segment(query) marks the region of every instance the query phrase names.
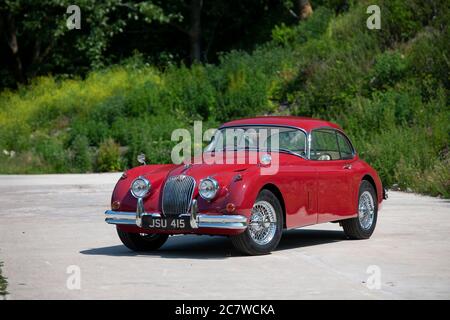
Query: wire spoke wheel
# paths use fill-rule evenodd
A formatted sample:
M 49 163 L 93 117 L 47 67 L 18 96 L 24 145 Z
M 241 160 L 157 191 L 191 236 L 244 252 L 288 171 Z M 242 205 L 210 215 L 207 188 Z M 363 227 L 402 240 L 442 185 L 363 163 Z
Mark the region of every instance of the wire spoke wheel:
M 276 224 L 277 220 L 276 213 L 274 208 L 269 202 L 265 201 L 257 201 L 253 206 L 249 224 L 248 228 L 250 236 L 254 242 L 260 245 L 265 245 L 271 242 L 275 235 L 277 227 Z
M 373 223 L 374 219 L 375 211 L 375 207 L 373 198 L 370 192 L 366 191 L 364 191 L 361 195 L 359 200 L 358 215 L 359 220 L 361 227 L 365 230 L 366 230 L 370 229 Z
M 345 235 L 350 239 L 369 239 L 375 230 L 378 214 L 378 207 L 377 196 L 375 188 L 368 180 L 362 180 L 360 184 L 357 210 L 357 216 L 353 218 L 345 219 L 340 222 L 344 230 Z

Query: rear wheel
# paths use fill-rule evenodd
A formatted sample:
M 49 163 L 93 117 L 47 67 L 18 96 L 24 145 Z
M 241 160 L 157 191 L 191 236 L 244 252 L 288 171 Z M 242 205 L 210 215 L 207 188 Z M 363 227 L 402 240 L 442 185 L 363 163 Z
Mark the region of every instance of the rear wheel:
M 358 216 L 354 218 L 341 221 L 341 224 L 347 237 L 351 239 L 368 239 L 374 231 L 377 220 L 378 204 L 376 194 L 374 188 L 370 182 L 363 180 L 360 185 L 358 201 Z
M 125 246 L 130 249 L 137 252 L 153 251 L 159 249 L 167 240 L 169 235 L 165 234 L 147 234 L 133 233 L 122 231 L 117 225 L 117 232 L 120 239 Z
M 276 248 L 281 238 L 283 222 L 282 208 L 276 196 L 268 190 L 262 190 L 258 196 L 252 209 L 252 213 L 250 219 L 247 229 L 243 233 L 231 237 L 231 240 L 236 249 L 248 255 L 258 255 L 267 254 Z

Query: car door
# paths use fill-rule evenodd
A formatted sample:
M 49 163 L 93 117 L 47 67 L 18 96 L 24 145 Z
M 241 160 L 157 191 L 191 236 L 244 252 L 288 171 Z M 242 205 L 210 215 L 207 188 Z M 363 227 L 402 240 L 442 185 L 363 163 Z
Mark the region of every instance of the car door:
M 280 165 L 277 175 L 271 177 L 273 184 L 279 187 L 283 197 L 286 213 L 286 225 L 288 229 L 303 226 L 315 224 L 317 221 L 317 192 L 315 191 L 316 185 L 316 170 L 313 163 L 306 159 L 307 151 L 306 133 L 301 130 L 293 128 L 280 128 L 277 139 L 278 143 L 276 147 L 283 151 L 279 155 L 279 161 Z
M 317 210 L 318 214 L 317 219 L 318 223 L 342 219 L 353 214 L 353 208 L 351 184 L 351 173 L 353 158 L 353 151 L 348 149 L 352 145 L 346 145 L 345 137 L 341 135 L 338 131 L 331 128 L 314 129 L 311 133 L 311 139 L 310 160 L 314 162 L 317 173 L 317 181 L 318 201 Z M 343 149 L 343 152 L 340 151 L 340 145 Z

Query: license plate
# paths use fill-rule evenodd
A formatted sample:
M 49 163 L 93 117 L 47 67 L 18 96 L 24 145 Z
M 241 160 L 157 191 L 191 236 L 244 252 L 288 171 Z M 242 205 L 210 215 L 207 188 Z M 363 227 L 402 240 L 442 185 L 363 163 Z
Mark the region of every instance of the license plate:
M 191 229 L 189 217 L 178 218 L 157 218 L 149 216 L 142 216 L 142 227 L 147 229 L 170 230 L 182 230 Z

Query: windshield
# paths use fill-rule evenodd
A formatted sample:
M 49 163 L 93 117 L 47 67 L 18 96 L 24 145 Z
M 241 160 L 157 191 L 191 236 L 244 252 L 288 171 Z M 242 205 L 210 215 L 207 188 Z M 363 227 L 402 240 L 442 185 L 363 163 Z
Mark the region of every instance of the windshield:
M 292 153 L 302 156 L 306 156 L 306 136 L 304 132 L 296 128 L 267 126 L 243 126 L 239 127 L 233 127 L 218 129 L 210 143 L 206 148 L 204 152 L 221 151 L 240 150 L 277 151 Z

